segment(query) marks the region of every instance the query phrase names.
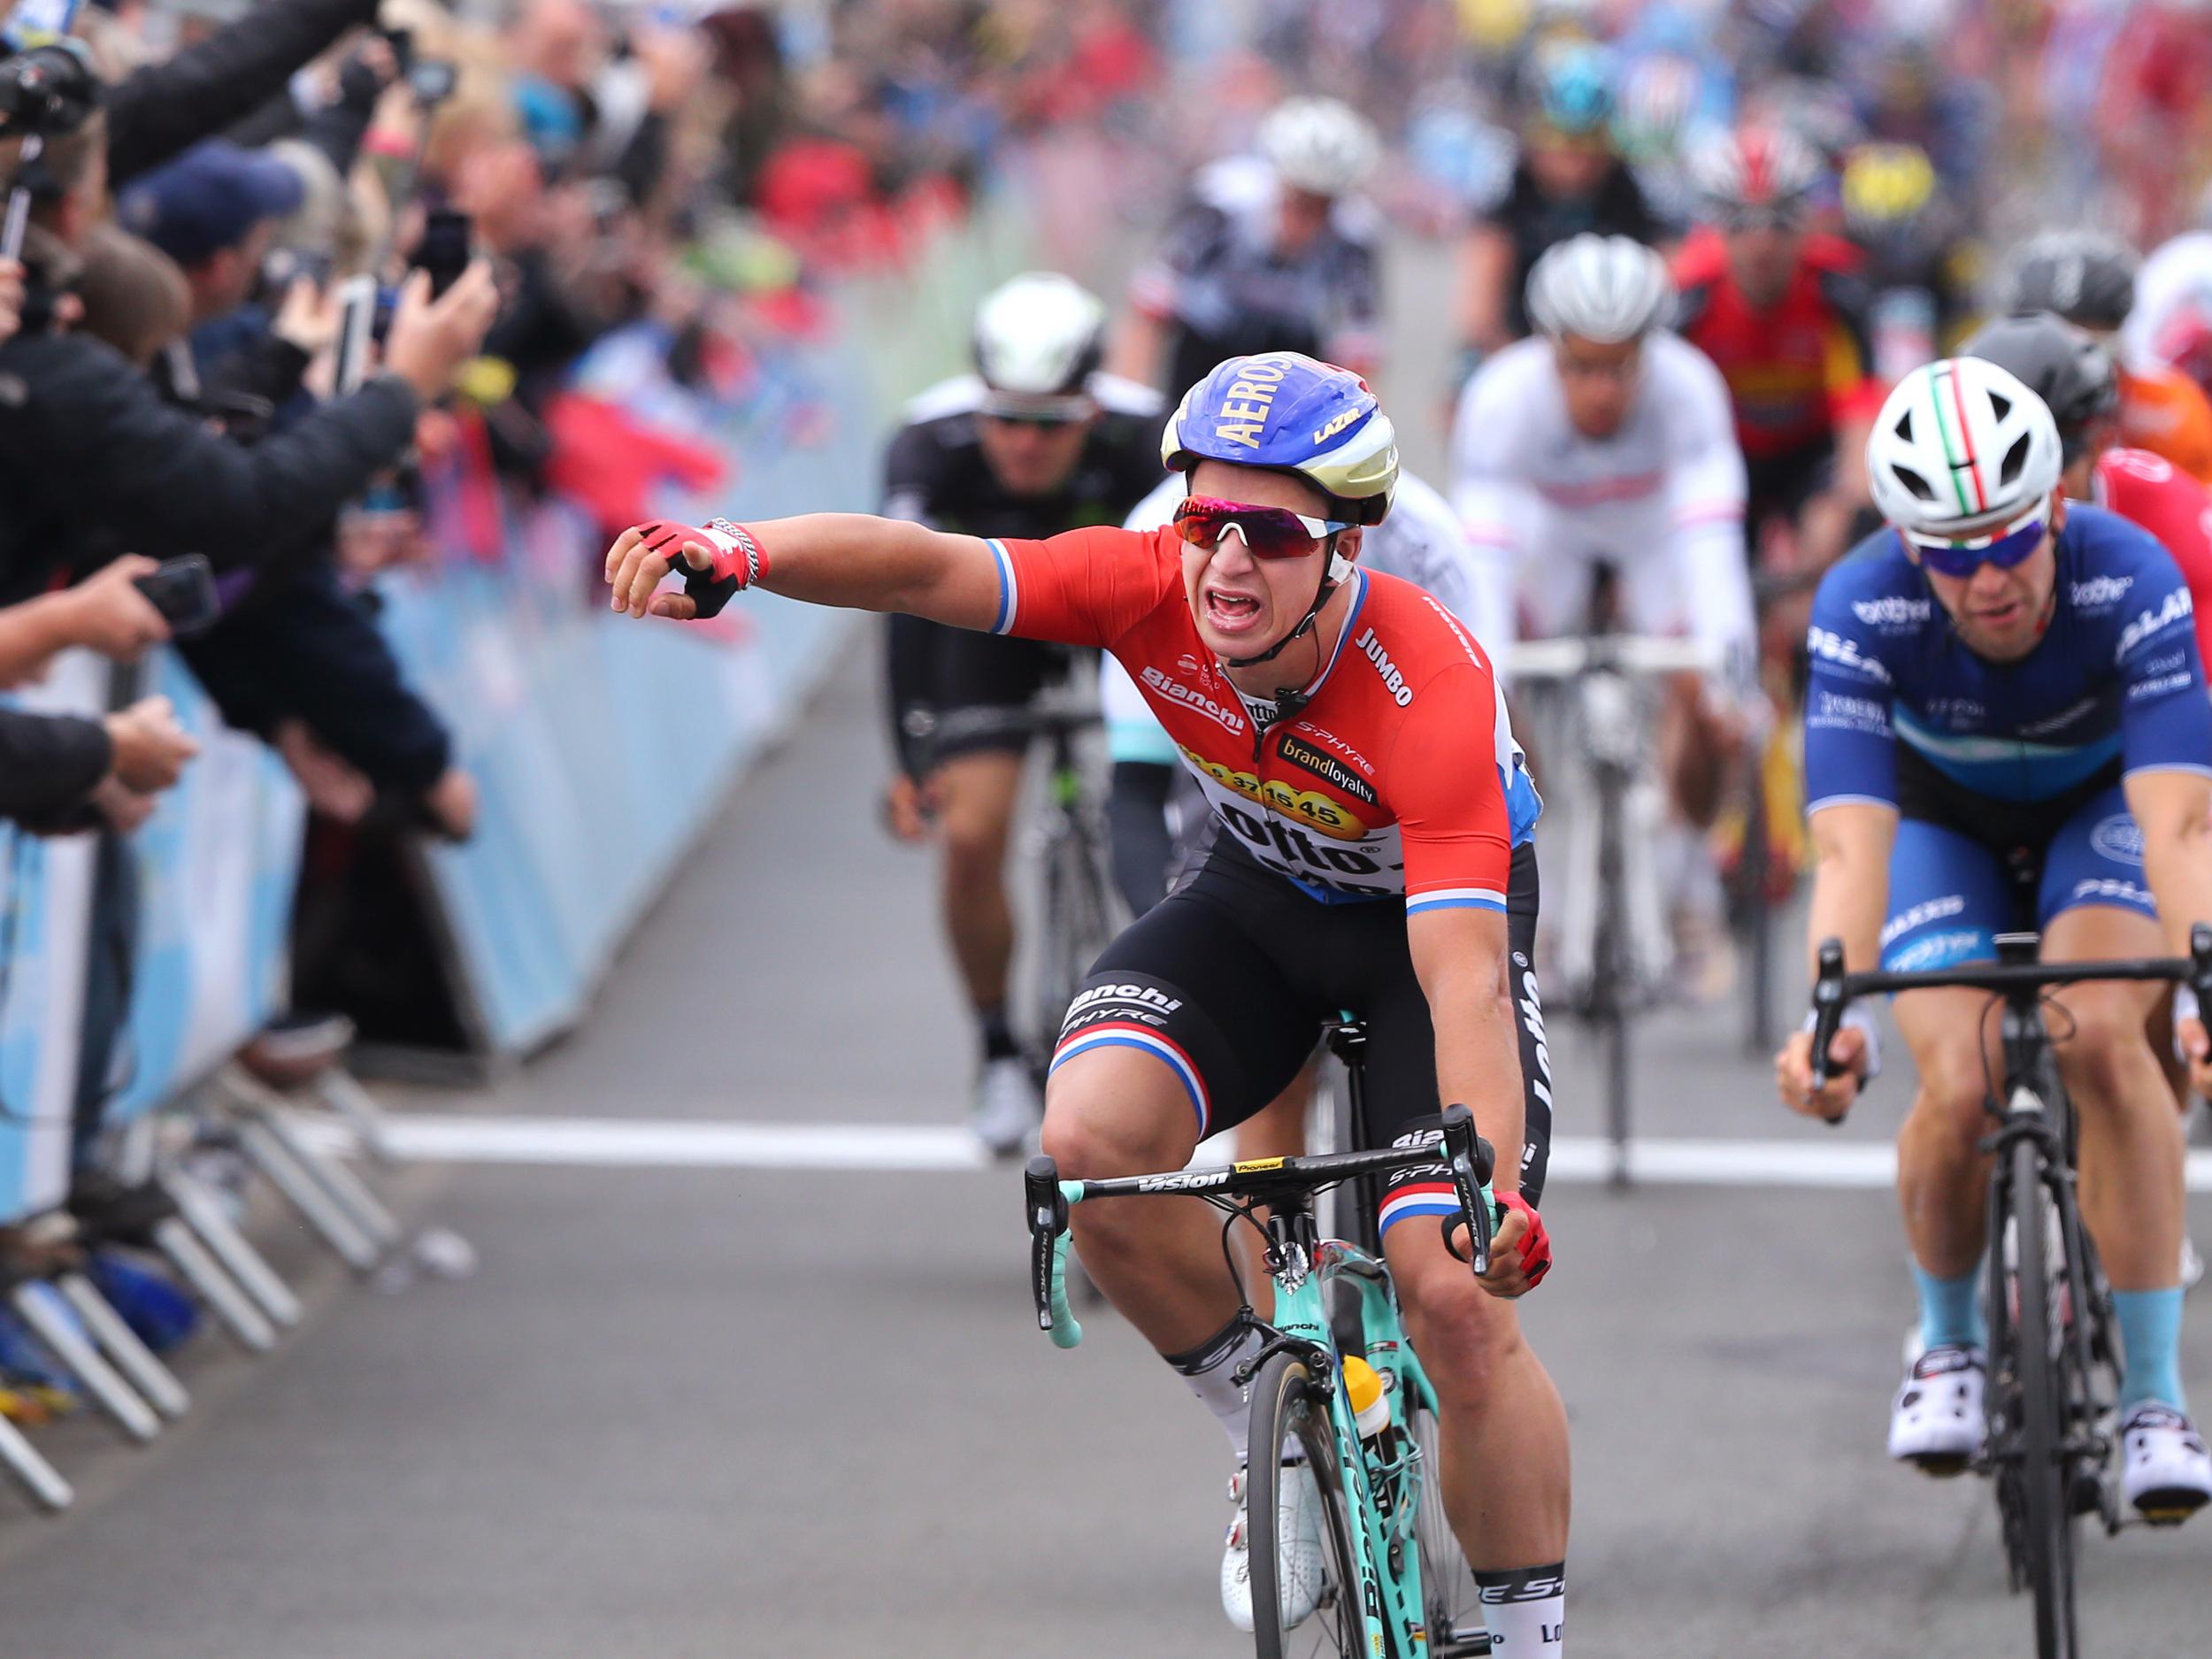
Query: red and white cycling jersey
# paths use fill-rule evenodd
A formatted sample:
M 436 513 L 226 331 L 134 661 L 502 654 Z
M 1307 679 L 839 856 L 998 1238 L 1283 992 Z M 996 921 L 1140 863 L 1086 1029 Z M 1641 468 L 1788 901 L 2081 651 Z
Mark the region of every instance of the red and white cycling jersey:
M 2144 449 L 2114 449 L 2099 457 L 2093 476 L 2093 500 L 2148 531 L 2170 553 L 2191 592 L 2200 651 L 2212 663 L 2212 490 L 2157 454 Z
M 1348 614 L 1335 649 L 1304 690 L 1309 699 L 1295 718 L 1262 726 L 1201 639 L 1181 580 L 1183 543 L 1171 526 L 1144 533 L 1100 527 L 1078 530 L 1041 541 L 990 541 L 1001 571 L 1001 603 L 994 632 L 1106 649 L 1123 664 L 1196 778 L 1211 808 L 1249 855 L 1323 902 L 1404 895 L 1409 914 L 1459 906 L 1503 910 L 1511 849 L 1531 833 L 1540 804 L 1499 718 L 1500 699 L 1490 664 L 1463 624 L 1423 589 L 1355 566 Z

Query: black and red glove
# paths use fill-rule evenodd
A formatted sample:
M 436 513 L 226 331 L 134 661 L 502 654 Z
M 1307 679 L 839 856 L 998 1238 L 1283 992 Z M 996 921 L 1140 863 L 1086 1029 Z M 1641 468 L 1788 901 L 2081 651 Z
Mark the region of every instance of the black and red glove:
M 1502 1219 L 1504 1213 L 1518 1211 L 1526 1217 L 1526 1230 L 1519 1242 L 1520 1259 L 1527 1284 L 1532 1288 L 1540 1284 L 1552 1266 L 1552 1254 L 1548 1232 L 1539 1212 L 1517 1191 L 1496 1194 L 1494 1200 Z
M 747 527 L 719 517 L 696 527 L 665 519 L 637 526 L 645 549 L 668 560 L 672 572 L 681 575 L 701 619 L 715 616 L 737 592 L 758 581 L 769 569 L 768 557 L 756 534 Z M 693 565 L 682 549 L 687 544 L 711 554 L 710 567 L 703 572 Z

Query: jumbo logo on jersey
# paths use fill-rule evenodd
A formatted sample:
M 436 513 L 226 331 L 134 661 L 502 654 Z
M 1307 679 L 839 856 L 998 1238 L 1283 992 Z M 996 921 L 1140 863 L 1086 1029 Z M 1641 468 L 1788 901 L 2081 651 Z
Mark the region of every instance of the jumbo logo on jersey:
M 1252 358 L 1247 362 L 1242 377 L 1230 383 L 1215 414 L 1215 437 L 1256 449 L 1275 394 L 1286 373 L 1282 365 Z
M 1395 703 L 1402 708 L 1409 706 L 1413 698 L 1413 692 L 1406 683 L 1401 672 L 1391 660 L 1373 629 L 1371 626 L 1355 641 L 1355 646 L 1374 666 Z

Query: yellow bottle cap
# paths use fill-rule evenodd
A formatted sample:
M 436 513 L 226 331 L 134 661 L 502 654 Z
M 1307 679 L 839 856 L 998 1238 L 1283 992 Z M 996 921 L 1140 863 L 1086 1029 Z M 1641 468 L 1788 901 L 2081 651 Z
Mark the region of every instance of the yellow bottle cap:
M 1345 1356 L 1342 1360 L 1343 1380 L 1348 1400 L 1356 1416 L 1365 1413 L 1382 1394 L 1383 1386 L 1380 1377 L 1364 1359 L 1355 1356 Z

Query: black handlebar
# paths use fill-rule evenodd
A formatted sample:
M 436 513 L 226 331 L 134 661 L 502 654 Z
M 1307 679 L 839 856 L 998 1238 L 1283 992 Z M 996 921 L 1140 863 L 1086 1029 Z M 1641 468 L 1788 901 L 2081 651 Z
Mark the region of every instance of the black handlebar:
M 2189 984 L 2203 1010 L 2212 1010 L 2212 925 L 2199 922 L 2191 927 L 2190 956 L 2071 963 L 2008 960 L 1965 964 L 1947 969 L 1910 972 L 1870 971 L 1847 974 L 1841 941 L 1832 937 L 1820 944 L 1812 1001 L 1815 1018 L 1811 1065 L 1816 1092 L 1830 1079 L 1829 1048 L 1839 1030 L 1848 1003 L 1863 995 L 1942 987 L 1976 988 L 2016 996 L 2036 993 L 2048 987 L 2096 980 L 2170 981 Z

